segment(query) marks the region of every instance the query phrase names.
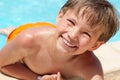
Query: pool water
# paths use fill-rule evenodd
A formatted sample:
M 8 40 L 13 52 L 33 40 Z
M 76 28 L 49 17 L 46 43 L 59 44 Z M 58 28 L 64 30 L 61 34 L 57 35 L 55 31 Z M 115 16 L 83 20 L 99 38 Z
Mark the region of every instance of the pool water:
M 22 24 L 34 22 L 44 21 L 46 22 L 50 22 L 54 24 L 55 24 L 55 20 L 58 13 L 60 9 L 64 4 L 67 0 L 0 0 L 0 28 L 11 27 L 11 26 L 13 27 L 18 26 Z M 118 11 L 119 13 L 120 11 L 120 0 L 109 0 L 115 7 Z M 0 49 L 5 45 L 6 41 L 6 37 L 2 35 L 0 35 Z M 119 41 L 120 39 L 120 30 L 113 38 L 108 41 L 110 42 Z

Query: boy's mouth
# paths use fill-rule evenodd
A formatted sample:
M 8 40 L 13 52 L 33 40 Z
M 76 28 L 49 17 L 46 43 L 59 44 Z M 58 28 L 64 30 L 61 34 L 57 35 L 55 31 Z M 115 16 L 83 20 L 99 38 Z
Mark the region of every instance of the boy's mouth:
M 70 48 L 77 48 L 78 46 L 73 43 L 69 41 L 65 38 L 62 36 L 61 35 L 62 41 L 63 39 L 64 44 Z

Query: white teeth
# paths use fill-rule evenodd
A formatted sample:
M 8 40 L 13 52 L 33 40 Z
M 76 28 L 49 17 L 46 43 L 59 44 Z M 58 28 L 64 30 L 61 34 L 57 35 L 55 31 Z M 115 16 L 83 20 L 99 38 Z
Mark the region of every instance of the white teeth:
M 76 46 L 71 44 L 67 41 L 68 40 L 63 39 L 64 43 L 68 46 L 72 48 L 74 48 Z

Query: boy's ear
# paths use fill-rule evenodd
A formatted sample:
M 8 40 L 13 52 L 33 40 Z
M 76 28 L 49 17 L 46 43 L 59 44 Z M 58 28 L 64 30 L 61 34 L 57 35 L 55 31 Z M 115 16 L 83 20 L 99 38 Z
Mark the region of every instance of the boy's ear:
M 95 45 L 88 50 L 88 51 L 92 51 L 97 49 L 98 48 L 103 44 L 104 44 L 104 41 L 98 41 L 94 44 Z
M 60 22 L 58 21 L 63 17 L 64 13 L 63 15 L 63 10 L 60 10 L 56 18 L 56 22 Z

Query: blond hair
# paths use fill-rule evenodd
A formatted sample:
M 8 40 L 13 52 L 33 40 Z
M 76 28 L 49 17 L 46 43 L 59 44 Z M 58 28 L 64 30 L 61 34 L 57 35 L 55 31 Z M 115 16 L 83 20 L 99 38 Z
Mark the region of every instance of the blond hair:
M 119 26 L 118 16 L 117 16 L 115 8 L 106 0 L 68 0 L 66 3 L 61 9 L 62 10 L 64 14 L 69 10 L 76 10 L 76 14 L 79 14 L 80 10 L 83 9 L 84 9 L 82 13 L 82 16 L 88 19 L 87 20 L 87 21 L 90 25 L 92 27 L 96 25 L 100 25 L 101 26 L 99 27 L 103 29 L 103 33 L 101 35 L 98 40 L 101 41 L 107 42 L 118 30 L 119 29 L 118 25 Z

